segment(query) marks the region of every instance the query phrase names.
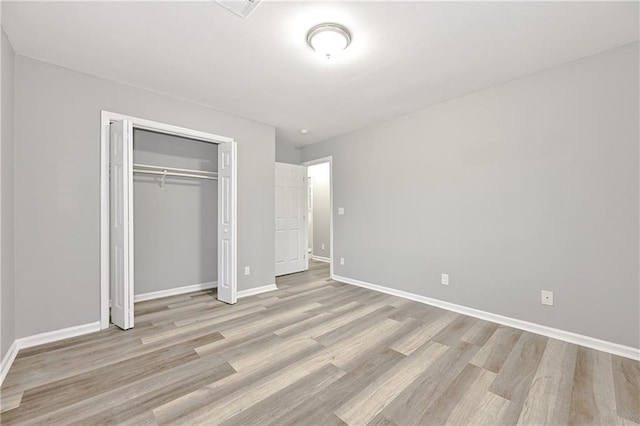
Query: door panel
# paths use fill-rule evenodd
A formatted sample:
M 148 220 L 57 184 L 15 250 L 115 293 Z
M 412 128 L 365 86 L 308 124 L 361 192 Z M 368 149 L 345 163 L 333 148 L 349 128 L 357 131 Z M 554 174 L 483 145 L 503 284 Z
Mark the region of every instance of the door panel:
M 300 243 L 300 229 L 294 229 L 290 231 L 290 251 L 291 261 L 296 261 L 301 260 L 302 257 Z
M 125 330 L 134 327 L 133 288 L 133 236 L 132 167 L 132 126 L 131 122 L 124 120 L 110 124 L 110 175 L 111 179 L 110 188 L 110 276 L 111 320 L 115 325 Z
M 218 299 L 226 303 L 235 304 L 237 300 L 237 248 L 236 201 L 237 197 L 236 192 L 237 181 L 236 176 L 236 154 L 237 150 L 235 142 L 219 143 L 218 157 L 219 161 L 218 174 L 218 221 L 218 266 L 218 284 L 217 291 Z
M 281 163 L 276 163 L 275 174 L 276 186 L 275 190 L 276 196 L 275 205 L 276 209 L 275 216 L 276 276 L 302 271 L 308 269 L 307 248 L 307 231 L 306 214 L 307 206 L 306 167 Z
M 284 231 L 278 230 L 276 230 L 276 263 L 281 263 L 285 261 L 285 246 L 284 248 L 285 238 Z

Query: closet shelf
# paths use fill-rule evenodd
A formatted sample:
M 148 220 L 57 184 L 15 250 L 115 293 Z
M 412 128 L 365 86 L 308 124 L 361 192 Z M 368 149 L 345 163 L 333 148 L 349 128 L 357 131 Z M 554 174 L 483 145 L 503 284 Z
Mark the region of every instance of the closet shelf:
M 157 175 L 166 176 L 171 176 L 193 178 L 213 180 L 217 180 L 218 172 L 205 171 L 201 170 L 166 167 L 133 163 L 133 172 L 136 173 Z

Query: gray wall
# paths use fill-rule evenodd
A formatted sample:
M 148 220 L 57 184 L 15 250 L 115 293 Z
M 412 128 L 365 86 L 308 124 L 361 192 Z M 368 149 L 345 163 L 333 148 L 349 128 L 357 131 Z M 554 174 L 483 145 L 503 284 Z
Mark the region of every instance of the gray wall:
M 135 275 L 134 286 L 135 294 L 142 294 L 191 285 L 217 281 L 217 181 L 203 180 L 168 177 L 165 182 L 165 189 L 161 188 L 159 176 L 134 174 L 134 227 Z M 217 171 L 217 145 L 178 137 L 134 129 L 134 163 L 210 171 Z
M 16 56 L 15 135 L 15 162 L 16 338 L 100 320 L 99 310 L 100 142 L 100 110 L 107 110 L 232 137 L 238 142 L 238 286 L 241 290 L 275 283 L 273 222 L 275 190 L 274 175 L 275 129 L 269 126 L 195 104 L 109 81 L 23 57 Z M 252 275 L 246 276 L 241 273 L 245 265 L 251 265 Z
M 0 269 L 1 273 L 0 300 L 1 320 L 0 359 L 2 359 L 13 342 L 15 335 L 15 313 L 14 306 L 15 302 L 14 269 L 14 217 L 13 166 L 14 94 L 14 74 L 15 54 L 3 29 L 2 32 L 2 46 L 1 59 L 2 63 L 1 98 L 2 105 L 1 124 L 2 138 L 0 155 L 1 159 L 1 221 L 0 225 L 1 249 Z
M 303 161 L 333 155 L 334 209 L 345 207 L 345 216 L 334 215 L 334 257 L 345 257 L 345 265 L 335 264 L 335 274 L 639 348 L 639 154 L 638 43 L 634 43 L 430 107 L 366 129 L 303 148 Z M 555 307 L 540 305 L 541 289 L 555 292 Z M 450 273 L 450 286 L 440 285 L 440 273 Z
M 330 193 L 329 170 L 329 162 L 308 167 L 308 175 L 311 179 L 311 183 L 313 187 L 313 222 L 312 226 L 313 238 L 313 244 L 312 251 L 313 255 L 328 258 L 330 257 Z M 324 243 L 324 249 L 321 247 Z
M 300 164 L 301 152 L 300 148 L 297 148 L 292 145 L 285 142 L 280 141 L 276 141 L 275 146 L 275 161 L 278 162 L 293 164 Z

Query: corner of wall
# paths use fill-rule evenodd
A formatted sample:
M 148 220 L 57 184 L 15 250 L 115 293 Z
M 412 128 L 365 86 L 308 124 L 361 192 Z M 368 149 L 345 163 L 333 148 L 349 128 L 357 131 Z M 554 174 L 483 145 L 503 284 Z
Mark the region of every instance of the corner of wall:
M 0 111 L 1 118 L 0 131 L 0 208 L 1 215 L 0 226 L 0 309 L 1 313 L 0 344 L 0 359 L 11 353 L 10 349 L 15 342 L 15 307 L 14 242 L 14 209 L 13 149 L 15 70 L 15 53 L 3 28 L 1 28 L 1 56 L 2 78 L 0 89 L 1 106 Z
M 301 163 L 301 149 L 296 147 L 293 145 L 283 141 L 276 139 L 275 146 L 275 161 L 283 163 L 295 164 L 297 165 Z

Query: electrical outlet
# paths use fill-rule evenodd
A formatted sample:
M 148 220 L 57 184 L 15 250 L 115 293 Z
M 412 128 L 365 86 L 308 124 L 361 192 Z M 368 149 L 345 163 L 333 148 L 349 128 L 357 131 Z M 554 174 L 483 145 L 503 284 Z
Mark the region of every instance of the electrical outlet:
M 325 244 L 321 244 L 321 249 L 324 250 L 325 250 Z
M 545 305 L 552 306 L 554 305 L 553 296 L 553 292 L 549 291 L 542 290 L 541 293 L 541 304 Z
M 244 270 L 244 274 L 246 275 L 250 275 L 251 271 L 250 270 L 250 266 L 245 266 Z
M 441 276 L 441 284 L 444 285 L 449 285 L 449 275 L 444 273 L 442 273 Z
M 344 207 L 339 207 L 338 210 L 338 215 L 344 215 L 345 211 Z
M 344 258 L 341 257 L 340 260 L 340 264 L 343 265 L 345 264 L 345 262 Z

